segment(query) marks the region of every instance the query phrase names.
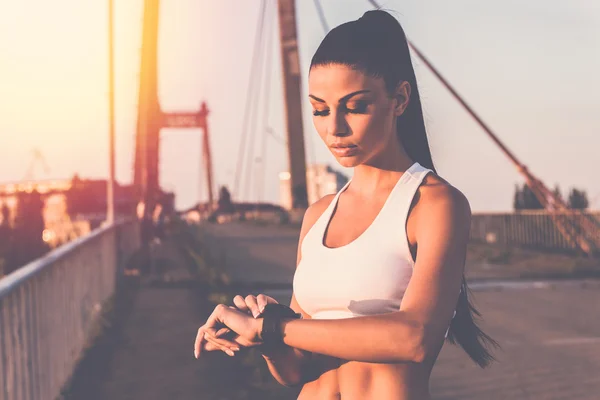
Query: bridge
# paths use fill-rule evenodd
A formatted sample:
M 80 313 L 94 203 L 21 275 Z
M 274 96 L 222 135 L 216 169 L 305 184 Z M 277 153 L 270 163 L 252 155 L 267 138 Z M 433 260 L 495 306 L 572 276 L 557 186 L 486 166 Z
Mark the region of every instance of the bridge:
M 244 351 L 232 358 L 216 353 L 195 361 L 190 351 L 195 331 L 218 302 L 230 303 L 234 294 L 263 293 L 289 304 L 301 213 L 310 201 L 311 188 L 306 168 L 300 99 L 298 48 L 294 47 L 297 31 L 294 0 L 262 1 L 256 46 L 260 46 L 266 10 L 276 8 L 280 25 L 282 64 L 289 164 L 288 184 L 285 188 L 291 208 L 260 202 L 242 201 L 241 185 L 248 182 L 245 139 L 253 140 L 247 131 L 239 148 L 231 208 L 226 210 L 217 202 L 209 133 L 210 115 L 208 102 L 202 102 L 197 110 L 163 111 L 160 106 L 157 81 L 159 0 L 145 0 L 133 180 L 136 196 L 143 206 L 140 215 L 119 215 L 115 210 L 114 156 L 108 181 L 106 222 L 0 279 L 0 400 L 59 399 L 294 399 L 298 389 L 283 388 L 273 381 L 256 351 Z M 600 389 L 600 320 L 594 317 L 600 296 L 600 212 L 572 209 L 518 159 L 413 42 L 411 49 L 515 167 L 541 205 L 541 210 L 504 213 L 474 213 L 466 269 L 477 307 L 484 314 L 483 328 L 500 342 L 499 362 L 487 370 L 478 370 L 460 349 L 445 344 L 430 381 L 433 399 L 595 399 Z M 160 130 L 173 127 L 202 129 L 202 156 L 199 163 L 206 185 L 207 200 L 184 212 L 168 214 L 156 230 L 157 207 L 165 193 L 159 184 Z M 0 199 L 13 198 L 17 192 L 63 193 L 70 187 L 67 181 L 21 182 L 0 186 Z M 327 18 L 319 1 L 314 1 L 320 25 L 329 30 Z M 265 57 L 255 48 L 256 58 Z M 244 118 L 251 126 L 249 113 Z

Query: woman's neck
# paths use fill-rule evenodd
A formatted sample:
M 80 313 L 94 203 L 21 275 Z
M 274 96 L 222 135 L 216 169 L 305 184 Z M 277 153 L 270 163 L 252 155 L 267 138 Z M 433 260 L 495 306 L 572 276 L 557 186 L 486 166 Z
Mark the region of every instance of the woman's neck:
M 373 194 L 392 187 L 396 184 L 401 175 L 414 164 L 414 161 L 407 156 L 392 160 L 388 163 L 370 164 L 362 164 L 355 167 L 351 185 L 353 191 L 369 198 Z

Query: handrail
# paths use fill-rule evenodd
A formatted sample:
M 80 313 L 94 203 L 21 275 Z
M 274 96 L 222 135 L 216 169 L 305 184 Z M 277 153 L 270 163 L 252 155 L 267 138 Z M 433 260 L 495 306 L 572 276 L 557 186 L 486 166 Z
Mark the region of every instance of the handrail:
M 73 251 L 75 249 L 87 243 L 92 241 L 97 237 L 110 230 L 114 230 L 119 223 L 98 228 L 87 235 L 78 238 L 51 251 L 39 258 L 30 262 L 24 266 L 16 270 L 0 279 L 0 300 L 23 282 L 31 278 L 36 275 L 44 269 L 50 266 Z
M 89 234 L 62 246 L 31 262 L 0 280 L 0 400 L 38 400 L 58 398 L 61 390 L 73 373 L 85 347 L 90 339 L 104 305 L 114 294 L 126 263 L 140 246 L 139 223 L 135 220 L 125 220 L 115 224 L 98 228 Z

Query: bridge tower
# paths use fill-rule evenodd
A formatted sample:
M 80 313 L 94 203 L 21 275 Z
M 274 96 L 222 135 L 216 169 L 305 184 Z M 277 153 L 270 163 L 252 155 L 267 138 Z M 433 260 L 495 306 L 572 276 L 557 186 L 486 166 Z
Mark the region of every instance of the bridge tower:
M 308 207 L 308 202 L 306 176 L 306 163 L 301 102 L 301 74 L 298 49 L 295 0 L 278 0 L 278 6 L 280 33 L 280 39 L 282 70 L 284 89 L 284 95 L 289 164 L 290 170 L 290 186 L 293 209 L 304 209 Z
M 208 187 L 208 197 L 209 207 L 214 203 L 213 192 L 212 163 L 209 141 L 207 117 L 209 112 L 206 103 L 202 103 L 198 111 L 187 111 L 171 113 L 165 113 L 161 109 L 158 97 L 157 59 L 158 49 L 159 14 L 159 0 L 145 0 L 144 5 L 140 77 L 134 167 L 134 185 L 138 190 L 138 194 L 146 206 L 145 209 L 151 212 L 155 205 L 161 192 L 159 182 L 159 154 L 160 132 L 162 128 L 201 128 L 203 133 L 202 150 L 204 160 L 204 169 L 207 175 L 206 180 Z

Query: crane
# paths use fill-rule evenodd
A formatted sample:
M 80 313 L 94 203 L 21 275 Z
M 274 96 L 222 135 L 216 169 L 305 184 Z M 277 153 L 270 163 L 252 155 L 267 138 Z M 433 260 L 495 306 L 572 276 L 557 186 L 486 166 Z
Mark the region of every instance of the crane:
M 32 150 L 32 155 L 31 160 L 24 176 L 22 180 L 25 181 L 31 181 L 35 179 L 34 170 L 37 163 L 39 163 L 42 165 L 44 173 L 47 175 L 50 171 L 50 169 L 42 153 L 37 147 Z

